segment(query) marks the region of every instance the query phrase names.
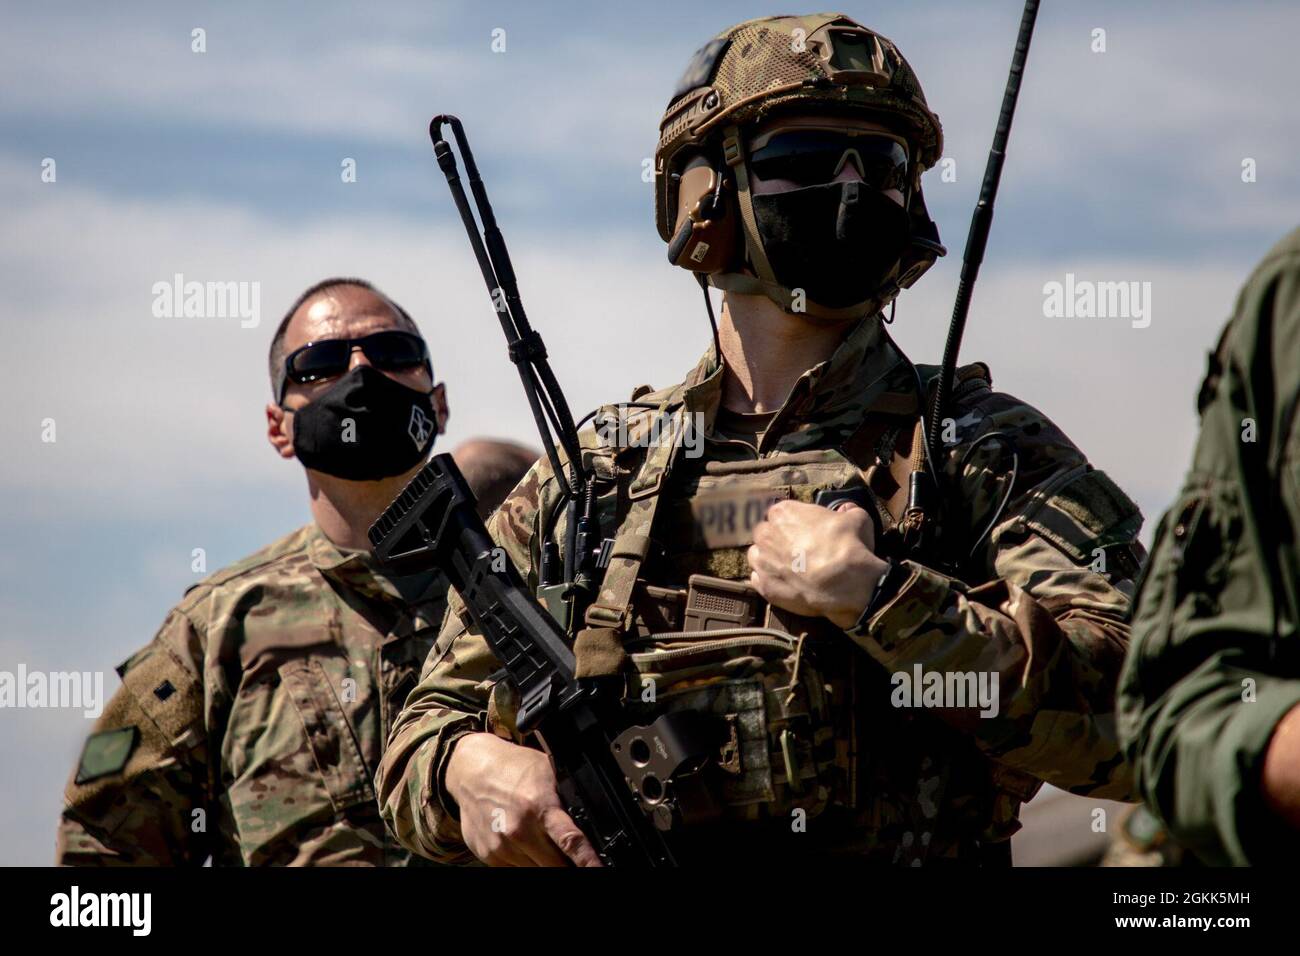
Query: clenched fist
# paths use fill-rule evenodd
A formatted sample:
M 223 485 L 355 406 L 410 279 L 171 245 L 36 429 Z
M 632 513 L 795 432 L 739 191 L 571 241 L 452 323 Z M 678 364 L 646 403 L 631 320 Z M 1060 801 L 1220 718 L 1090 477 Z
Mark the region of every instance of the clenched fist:
M 751 584 L 773 605 L 805 616 L 824 617 L 844 630 L 853 626 L 859 619 L 879 579 L 887 569 L 887 563 L 875 555 L 873 525 L 867 512 L 855 505 L 842 505 L 838 511 L 787 499 L 771 506 L 764 521 L 757 525 L 747 556 L 752 569 Z

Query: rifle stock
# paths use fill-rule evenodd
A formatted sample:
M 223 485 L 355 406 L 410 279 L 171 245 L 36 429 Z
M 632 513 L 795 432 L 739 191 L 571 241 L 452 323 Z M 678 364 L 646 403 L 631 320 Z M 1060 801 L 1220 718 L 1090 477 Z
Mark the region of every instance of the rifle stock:
M 606 865 L 638 867 L 672 866 L 676 864 L 662 834 L 635 795 L 626 774 L 615 755 L 619 736 L 631 727 L 619 700 L 605 689 L 575 677 L 575 658 L 558 623 L 532 596 L 511 560 L 492 540 L 477 513 L 473 494 L 450 455 L 434 456 L 367 532 L 378 560 L 398 571 L 441 568 L 464 601 L 469 613 L 519 693 L 521 702 L 516 723 L 521 732 L 533 732 L 554 763 L 560 799 Z

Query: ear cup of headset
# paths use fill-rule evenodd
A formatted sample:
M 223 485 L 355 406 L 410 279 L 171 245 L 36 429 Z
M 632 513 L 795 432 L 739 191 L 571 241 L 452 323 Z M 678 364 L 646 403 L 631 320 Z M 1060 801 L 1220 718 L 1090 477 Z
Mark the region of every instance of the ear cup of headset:
M 930 268 L 938 258 L 946 255 L 947 251 L 941 241 L 937 226 L 929 216 L 919 182 L 910 198 L 909 209 L 910 238 L 900 263 L 897 284 L 900 289 L 907 289 Z
M 678 186 L 678 215 L 667 253 L 671 264 L 699 274 L 708 275 L 730 270 L 739 244 L 738 217 L 734 208 L 734 193 L 726 179 L 706 164 L 690 166 L 681 176 Z

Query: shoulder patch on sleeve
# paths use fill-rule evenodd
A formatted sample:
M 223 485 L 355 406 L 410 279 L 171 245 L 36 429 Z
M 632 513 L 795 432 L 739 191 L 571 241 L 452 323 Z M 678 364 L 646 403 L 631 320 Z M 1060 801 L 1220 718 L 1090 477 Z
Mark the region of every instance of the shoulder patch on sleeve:
M 127 727 L 95 733 L 86 740 L 77 769 L 75 784 L 81 785 L 108 775 L 120 773 L 127 763 L 139 739 L 139 728 L 132 725 Z
M 1028 526 L 1078 561 L 1091 560 L 1093 549 L 1128 543 L 1135 539 L 1143 520 L 1140 509 L 1105 472 L 1096 469 L 1085 472 L 1060 488 L 1026 521 Z
M 134 658 L 121 671 L 124 690 L 132 695 L 140 709 L 157 727 L 168 745 L 182 749 L 190 749 L 202 740 L 203 691 L 198 678 L 188 670 L 169 648 L 152 645 Z

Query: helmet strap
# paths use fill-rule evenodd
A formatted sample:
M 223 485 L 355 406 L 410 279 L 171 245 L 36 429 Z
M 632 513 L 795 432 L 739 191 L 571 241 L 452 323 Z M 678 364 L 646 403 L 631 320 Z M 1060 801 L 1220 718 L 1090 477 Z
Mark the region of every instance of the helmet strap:
M 757 275 L 748 275 L 738 272 L 713 273 L 708 278 L 713 287 L 741 294 L 764 295 L 788 312 L 792 311 L 793 292 L 777 281 L 759 235 L 753 209 L 751 184 L 745 160 L 744 144 L 739 127 L 734 125 L 724 129 L 723 160 L 733 170 L 737 187 L 737 199 L 750 266 Z M 838 322 L 877 312 L 898 293 L 897 284 L 890 283 L 865 302 L 842 308 L 828 308 L 809 301 L 804 313 L 815 319 Z
M 745 159 L 744 146 L 739 127 L 732 125 L 725 130 L 723 145 L 724 160 L 733 171 L 736 178 L 738 203 L 749 260 L 759 279 L 771 283 L 775 283 L 775 276 L 766 255 L 757 227 L 753 207 L 750 181 Z

